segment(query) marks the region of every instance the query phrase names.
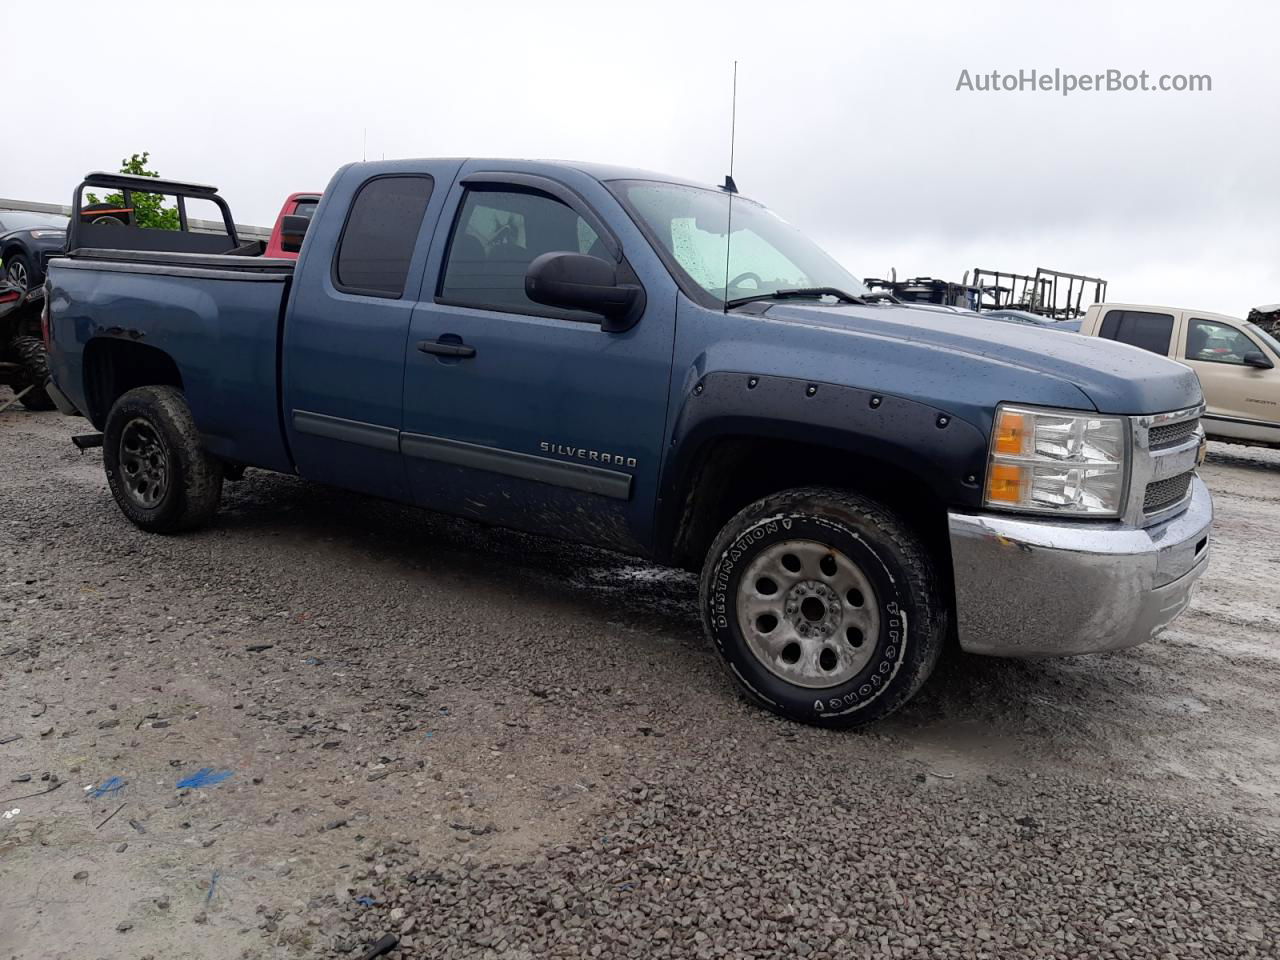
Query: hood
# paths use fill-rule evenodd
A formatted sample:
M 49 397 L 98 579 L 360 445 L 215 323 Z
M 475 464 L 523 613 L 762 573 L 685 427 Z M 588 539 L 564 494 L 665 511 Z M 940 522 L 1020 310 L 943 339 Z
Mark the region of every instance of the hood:
M 768 319 L 828 329 L 835 333 L 874 337 L 961 357 L 973 358 L 1044 375 L 1075 385 L 1101 413 L 1140 415 L 1187 408 L 1203 401 L 1198 379 L 1192 369 L 1142 349 L 1111 341 L 1032 326 L 991 320 L 973 312 L 908 305 L 838 305 L 778 303 L 763 312 Z M 1034 403 L 1036 398 L 1009 396 L 1007 400 Z
M 0 233 L 0 242 L 15 240 L 25 243 L 31 250 L 60 250 L 65 247 L 66 239 L 66 229 L 55 226 L 42 226 L 17 229 L 4 233 Z

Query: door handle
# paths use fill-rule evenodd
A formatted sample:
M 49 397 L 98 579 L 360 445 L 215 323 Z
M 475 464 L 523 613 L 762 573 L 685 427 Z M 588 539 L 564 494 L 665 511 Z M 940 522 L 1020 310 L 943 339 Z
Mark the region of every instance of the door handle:
M 418 342 L 417 349 L 422 352 L 442 356 L 460 358 L 470 358 L 475 356 L 476 352 L 475 348 L 464 343 L 459 340 L 446 340 L 442 338 L 437 340 L 425 340 Z

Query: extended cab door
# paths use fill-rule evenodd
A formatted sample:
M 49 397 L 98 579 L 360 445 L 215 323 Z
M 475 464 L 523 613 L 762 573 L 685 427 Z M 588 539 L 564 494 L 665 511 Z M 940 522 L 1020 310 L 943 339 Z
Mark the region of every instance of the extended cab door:
M 326 192 L 302 248 L 282 340 L 282 414 L 294 461 L 303 477 L 402 501 L 411 500 L 399 447 L 406 339 L 412 314 L 420 298 L 422 276 L 434 229 L 460 161 L 402 161 L 349 167 L 337 176 Z
M 664 273 L 665 285 L 635 259 L 654 256 L 612 198 L 593 180 L 581 177 L 573 188 L 553 175 L 487 171 L 468 164 L 450 196 L 446 225 L 431 258 L 421 304 L 414 310 L 404 381 L 404 425 L 401 446 L 415 495 L 421 504 L 490 522 L 602 545 L 643 549 L 652 526 L 674 340 L 674 283 Z M 621 274 L 646 287 L 647 308 L 637 324 L 623 333 L 605 332 L 599 316 L 542 306 L 525 297 L 524 276 L 532 259 L 547 252 L 583 253 L 611 261 Z
M 1209 432 L 1244 439 L 1280 441 L 1280 374 L 1276 370 L 1280 359 L 1261 336 L 1255 336 L 1242 324 L 1233 323 L 1220 316 L 1204 317 L 1188 311 L 1185 315 L 1183 353 L 1177 358 L 1197 372 L 1205 397 Z
M 1119 308 L 1108 308 L 1104 304 L 1101 308 L 1101 319 L 1097 331 L 1099 337 L 1126 343 L 1168 357 L 1171 353 L 1176 318 L 1170 313 Z

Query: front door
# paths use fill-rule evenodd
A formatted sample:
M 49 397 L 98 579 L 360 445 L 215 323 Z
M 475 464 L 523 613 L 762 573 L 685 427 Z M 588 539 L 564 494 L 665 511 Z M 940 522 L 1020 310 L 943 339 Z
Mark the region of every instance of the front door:
M 1280 440 L 1280 374 L 1277 367 L 1253 366 L 1248 360 L 1276 363 L 1277 359 L 1272 357 L 1242 329 L 1219 318 L 1202 319 L 1187 314 L 1184 355 L 1181 359 L 1197 373 L 1206 399 L 1206 415 L 1213 423 L 1214 430 L 1225 435 L 1256 439 Z
M 401 446 L 414 494 L 421 504 L 494 523 L 622 549 L 643 546 L 655 502 L 674 336 L 674 313 L 649 307 L 637 325 L 622 333 L 605 333 L 597 316 L 545 307 L 525 297 L 524 276 L 530 262 L 544 252 L 569 251 L 618 260 L 619 242 L 577 194 L 545 180 L 542 189 L 530 188 L 528 176 L 509 183 L 488 179 L 457 184 L 449 208 L 456 211 L 447 247 L 431 261 L 439 264 L 434 299 L 425 292 L 413 315 L 404 382 L 404 422 Z

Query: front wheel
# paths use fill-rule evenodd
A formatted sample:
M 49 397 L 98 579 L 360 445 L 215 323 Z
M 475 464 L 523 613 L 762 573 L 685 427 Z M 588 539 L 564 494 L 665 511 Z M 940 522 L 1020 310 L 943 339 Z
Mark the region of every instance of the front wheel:
M 871 499 L 840 490 L 811 488 L 786 491 L 752 503 L 727 523 L 711 547 L 702 571 L 700 597 L 704 624 L 738 682 L 752 699 L 777 713 L 801 721 L 830 726 L 859 726 L 887 716 L 912 697 L 932 672 L 944 642 L 948 616 L 927 548 L 905 522 Z
M 200 527 L 211 519 L 220 501 L 223 474 L 220 462 L 206 452 L 182 392 L 172 386 L 148 386 L 129 390 L 116 401 L 108 414 L 103 437 L 103 461 L 112 494 L 123 513 L 140 528 L 152 532 L 168 533 Z
M 5 259 L 5 278 L 26 293 L 35 284 L 34 277 L 34 271 L 29 257 L 22 253 L 15 252 Z

